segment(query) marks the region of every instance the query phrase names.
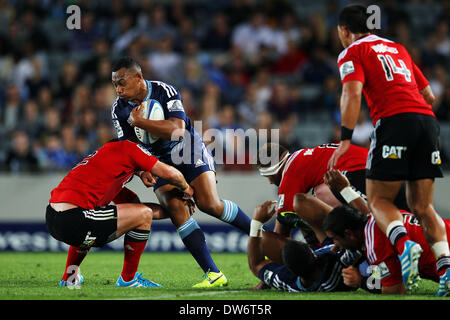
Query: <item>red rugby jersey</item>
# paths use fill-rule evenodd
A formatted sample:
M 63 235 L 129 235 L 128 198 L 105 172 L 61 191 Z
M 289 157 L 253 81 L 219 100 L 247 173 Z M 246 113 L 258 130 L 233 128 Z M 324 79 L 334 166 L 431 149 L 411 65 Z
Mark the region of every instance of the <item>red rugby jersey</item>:
M 402 113 L 417 113 L 435 116 L 432 108 L 424 99 L 419 91 L 428 86 L 428 81 L 412 60 L 408 52 L 402 45 L 375 35 L 368 35 L 359 39 L 342 51 L 338 58 L 338 65 L 342 83 L 350 81 L 361 81 L 363 85 L 363 93 L 368 105 L 371 117 L 374 125 L 379 119 Z
M 109 142 L 88 156 L 71 170 L 56 188 L 51 191 L 50 203 L 57 203 L 64 202 L 71 203 L 86 209 L 90 209 L 107 205 L 116 197 L 135 172 L 141 170 L 150 171 L 158 160 L 147 151 L 135 143 L 126 140 L 122 141 Z
M 284 168 L 278 192 L 278 213 L 285 211 L 293 211 L 293 199 L 296 193 L 306 193 L 312 188 L 324 183 L 323 177 L 328 170 L 327 167 L 328 161 L 339 144 L 330 143 L 318 146 L 314 148 L 309 148 L 298 150 L 289 157 Z M 339 160 L 335 168 L 341 171 L 353 171 L 365 169 L 368 149 L 353 145 L 350 145 L 349 149 Z
M 394 248 L 386 236 L 377 225 L 372 215 L 369 220 L 364 229 L 365 237 L 365 251 L 368 262 L 372 265 L 378 265 L 381 278 L 381 282 L 383 286 L 390 286 L 398 284 L 402 282 L 401 265 L 399 261 L 398 256 Z M 423 228 L 415 217 L 406 211 L 402 211 L 404 225 L 411 240 L 417 243 L 422 247 L 423 251 L 419 260 L 419 273 L 422 278 L 439 281 L 439 276 L 436 270 L 436 259 L 424 236 Z M 450 236 L 450 220 L 444 220 L 448 236 Z

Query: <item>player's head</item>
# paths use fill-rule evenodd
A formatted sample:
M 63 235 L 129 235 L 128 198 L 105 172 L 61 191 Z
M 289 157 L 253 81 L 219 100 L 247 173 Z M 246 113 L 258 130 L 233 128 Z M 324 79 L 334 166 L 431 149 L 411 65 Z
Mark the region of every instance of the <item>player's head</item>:
M 142 90 L 142 85 L 143 77 L 141 67 L 137 61 L 130 57 L 122 57 L 112 65 L 112 82 L 116 90 L 117 95 L 121 98 L 127 100 L 136 100 Z
M 367 23 L 369 16 L 365 7 L 361 5 L 350 5 L 343 8 L 339 15 L 338 20 L 338 25 L 337 27 L 340 40 L 344 48 L 348 47 L 352 43 L 356 40 L 362 35 L 370 33 Z
M 258 150 L 257 165 L 259 171 L 261 175 L 267 177 L 270 183 L 279 186 L 281 179 L 281 174 L 283 170 L 285 164 L 290 154 L 288 150 L 284 146 L 272 142 L 270 142 L 265 144 Z
M 328 237 L 332 238 L 336 244 L 343 248 L 351 250 L 360 249 L 364 241 L 363 237 L 364 229 L 369 217 L 361 212 L 347 205 L 343 205 L 335 208 L 326 216 L 323 222 L 323 229 L 326 233 Z
M 297 241 L 292 240 L 288 240 L 283 247 L 282 252 L 282 257 L 283 263 L 289 271 L 302 278 L 309 278 L 313 275 L 316 270 L 317 266 L 317 258 L 311 249 L 308 244 Z

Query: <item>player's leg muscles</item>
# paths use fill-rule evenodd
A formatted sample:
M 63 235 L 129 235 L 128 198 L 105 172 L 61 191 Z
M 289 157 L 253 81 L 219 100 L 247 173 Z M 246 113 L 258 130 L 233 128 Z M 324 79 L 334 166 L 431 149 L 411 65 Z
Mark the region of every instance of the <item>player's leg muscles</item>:
M 394 201 L 401 187 L 402 183 L 401 181 L 384 181 L 368 179 L 367 178 L 366 183 L 367 198 L 369 207 L 380 229 L 386 233 L 389 224 L 394 220 L 403 221 L 403 219 L 398 208 L 394 205 Z
M 435 242 L 447 242 L 446 228 L 444 222 L 435 210 L 433 205 L 434 185 L 434 179 L 419 179 L 421 180 L 407 181 L 407 197 L 408 205 L 411 209 L 412 213 L 418 218 L 423 228 L 425 236 L 431 248 Z
M 155 193 L 159 202 L 164 209 L 165 214 L 170 218 L 174 226 L 177 228 L 184 224 L 188 220 L 190 216 L 188 208 L 185 203 L 180 197 L 180 193 L 176 189 L 174 186 L 167 184 L 162 186 L 155 190 Z
M 221 200 L 219 197 L 216 185 L 216 179 L 214 171 L 205 171 L 190 182 L 195 191 L 194 198 L 199 209 L 204 212 L 236 227 L 248 234 L 250 229 L 250 223 L 251 219 L 237 206 L 237 204 L 230 200 Z
M 222 216 L 224 205 L 219 196 L 217 190 L 215 173 L 212 171 L 206 171 L 201 174 L 193 180 L 190 184 L 194 188 L 195 192 L 194 197 L 197 205 L 200 210 L 208 214 L 218 218 Z
M 116 237 L 118 238 L 123 234 L 131 230 L 135 229 L 146 230 L 150 230 L 152 219 L 152 210 L 145 205 L 141 204 L 117 204 L 117 226 Z
M 181 239 L 188 250 L 197 262 L 204 272 L 210 271 L 215 272 L 219 272 L 219 270 L 215 264 L 209 252 L 206 242 L 204 234 L 195 220 L 190 215 L 188 207 L 175 191 L 173 186 L 169 185 L 164 185 L 156 189 L 155 193 L 161 205 L 165 210 L 176 228 Z

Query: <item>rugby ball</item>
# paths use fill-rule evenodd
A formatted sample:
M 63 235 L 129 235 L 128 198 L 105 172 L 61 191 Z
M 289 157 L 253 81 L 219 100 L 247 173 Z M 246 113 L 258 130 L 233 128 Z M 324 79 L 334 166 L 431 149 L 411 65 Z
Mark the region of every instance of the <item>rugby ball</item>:
M 158 101 L 153 99 L 150 99 L 145 101 L 141 104 L 141 108 L 143 108 L 143 112 L 142 114 L 145 119 L 152 120 L 165 120 L 164 113 L 163 109 L 161 105 Z M 134 127 L 135 133 L 140 142 L 144 144 L 151 144 L 156 142 L 160 137 L 155 136 L 144 130 L 138 127 Z

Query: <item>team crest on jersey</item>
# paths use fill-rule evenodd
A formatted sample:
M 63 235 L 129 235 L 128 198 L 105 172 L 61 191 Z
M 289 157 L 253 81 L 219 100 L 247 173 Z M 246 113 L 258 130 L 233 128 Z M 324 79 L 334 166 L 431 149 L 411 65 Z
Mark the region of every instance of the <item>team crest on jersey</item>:
M 349 74 L 354 72 L 355 70 L 353 62 L 351 60 L 346 62 L 341 65 L 339 70 L 340 72 L 340 76 L 342 81 L 348 74 Z
M 401 159 L 404 153 L 407 149 L 407 147 L 405 146 L 391 146 L 383 145 L 382 152 L 382 157 L 385 159 Z

